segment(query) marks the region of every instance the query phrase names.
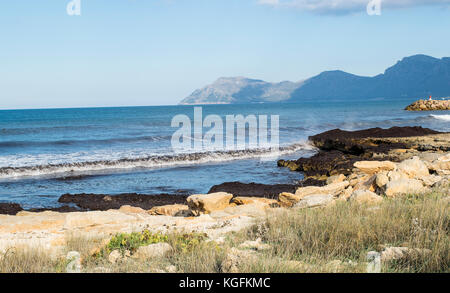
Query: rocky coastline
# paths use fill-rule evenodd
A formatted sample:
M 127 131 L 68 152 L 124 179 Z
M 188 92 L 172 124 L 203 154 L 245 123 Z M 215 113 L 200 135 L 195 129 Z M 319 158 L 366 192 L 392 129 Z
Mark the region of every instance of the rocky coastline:
M 332 130 L 310 137 L 310 141 L 318 148 L 318 152 L 310 158 L 303 158 L 293 161 L 279 160 L 278 166 L 287 167 L 296 172 L 302 172 L 306 179 L 294 185 L 280 185 L 248 184 L 233 182 L 213 186 L 208 194 L 186 195 L 163 195 L 149 196 L 133 194 L 111 195 L 62 195 L 59 201 L 69 205 L 58 210 L 44 210 L 23 211 L 20 206 L 13 204 L 0 205 L 0 212 L 10 215 L 0 215 L 0 254 L 17 247 L 42 247 L 55 257 L 62 257 L 68 234 L 102 237 L 107 242 L 118 233 L 127 233 L 147 231 L 154 233 L 170 233 L 174 231 L 185 233 L 202 233 L 211 241 L 219 244 L 228 233 L 245 229 L 254 225 L 255 221 L 286 210 L 297 209 L 325 208 L 340 203 L 377 205 L 385 201 L 407 194 L 421 195 L 437 190 L 450 196 L 450 133 L 443 133 L 420 127 L 395 127 L 388 129 L 376 128 L 353 132 L 338 130 Z M 243 253 L 233 248 L 235 254 Z M 237 255 L 229 255 L 233 260 Z M 224 269 L 225 273 L 233 269 Z
M 405 110 L 410 111 L 435 111 L 446 110 L 450 110 L 450 99 L 446 98 L 445 100 L 419 100 L 406 107 Z

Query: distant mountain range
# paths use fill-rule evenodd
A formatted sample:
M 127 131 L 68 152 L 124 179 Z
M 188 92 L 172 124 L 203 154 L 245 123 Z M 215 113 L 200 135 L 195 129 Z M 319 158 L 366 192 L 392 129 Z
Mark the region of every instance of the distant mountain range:
M 212 84 L 195 91 L 188 97 L 181 101 L 180 104 L 188 105 L 199 104 L 227 104 L 250 103 L 297 102 L 308 100 L 356 100 L 382 98 L 424 98 L 430 95 L 437 97 L 450 96 L 450 56 L 440 59 L 424 55 L 416 55 L 402 59 L 383 73 L 373 77 L 358 76 L 341 71 L 327 71 L 308 79 L 298 82 L 292 82 L 286 81 L 278 83 L 273 83 L 242 77 L 220 78 Z

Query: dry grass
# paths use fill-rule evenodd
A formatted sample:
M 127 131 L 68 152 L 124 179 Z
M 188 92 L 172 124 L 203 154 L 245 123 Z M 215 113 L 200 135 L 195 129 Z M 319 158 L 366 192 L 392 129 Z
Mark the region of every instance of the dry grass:
M 175 267 L 177 272 L 195 273 L 200 272 L 221 272 L 221 265 L 230 249 L 245 241 L 260 238 L 273 248 L 259 253 L 256 259 L 245 261 L 239 265 L 239 271 L 251 273 L 286 272 L 365 272 L 367 252 L 373 250 L 380 251 L 387 246 L 398 246 L 429 249 L 431 252 L 425 256 L 411 255 L 399 261 L 391 262 L 383 265 L 382 272 L 450 272 L 450 202 L 447 194 L 436 192 L 425 196 L 409 196 L 387 200 L 377 206 L 370 206 L 341 202 L 326 208 L 295 210 L 275 210 L 264 219 L 247 230 L 228 235 L 224 244 L 199 240 L 191 235 L 171 234 L 163 238 L 175 249 L 165 257 L 146 261 L 128 258 L 115 264 L 109 263 L 106 255 L 92 256 L 92 251 L 101 245 L 105 246 L 101 239 L 87 239 L 74 236 L 68 237 L 67 251 L 75 250 L 81 252 L 83 263 L 83 272 L 157 272 L 168 271 L 169 266 Z M 65 267 L 65 259 L 53 260 L 40 251 L 28 251 L 16 249 L 0 258 L 0 272 L 63 272 Z

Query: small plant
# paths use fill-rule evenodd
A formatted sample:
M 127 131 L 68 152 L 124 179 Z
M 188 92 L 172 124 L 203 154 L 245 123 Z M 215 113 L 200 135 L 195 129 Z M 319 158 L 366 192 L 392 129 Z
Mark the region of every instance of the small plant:
M 129 234 L 123 233 L 118 234 L 112 237 L 110 241 L 106 247 L 102 251 L 102 255 L 108 254 L 112 251 L 117 250 L 121 251 L 123 253 L 128 250 L 133 253 L 141 246 L 146 246 L 152 244 L 163 242 L 168 242 L 168 236 L 160 233 L 152 233 L 147 230 L 140 232 L 134 232 Z

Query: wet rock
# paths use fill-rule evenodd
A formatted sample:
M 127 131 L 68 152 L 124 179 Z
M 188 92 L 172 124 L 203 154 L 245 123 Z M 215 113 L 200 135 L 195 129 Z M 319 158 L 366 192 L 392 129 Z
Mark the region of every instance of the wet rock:
M 0 203 L 0 214 L 12 215 L 16 215 L 19 212 L 23 210 L 21 206 L 19 204 L 13 203 Z
M 228 193 L 222 192 L 207 194 L 203 194 L 191 195 L 187 200 L 188 205 L 190 209 L 194 215 L 208 214 L 214 211 L 224 210 L 226 208 L 230 205 L 230 201 L 233 197 L 233 195 Z
M 237 197 L 262 197 L 272 199 L 276 199 L 280 193 L 285 192 L 295 193 L 296 185 L 286 184 L 279 184 L 271 185 L 252 183 L 228 182 L 222 184 L 213 186 L 208 193 L 224 192 L 232 194 Z

